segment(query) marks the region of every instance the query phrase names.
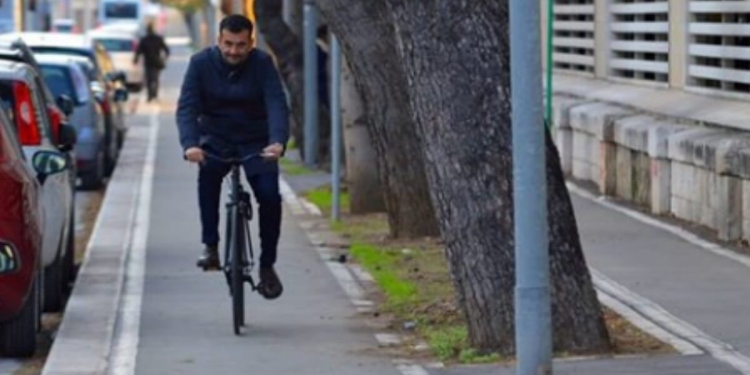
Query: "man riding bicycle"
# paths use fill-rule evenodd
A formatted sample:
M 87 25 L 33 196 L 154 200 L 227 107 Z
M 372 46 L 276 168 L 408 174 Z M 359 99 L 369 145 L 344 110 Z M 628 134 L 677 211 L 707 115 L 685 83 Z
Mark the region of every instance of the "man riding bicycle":
M 259 227 L 261 246 L 259 292 L 267 299 L 277 298 L 284 289 L 274 269 L 281 226 L 282 204 L 278 181 L 279 177 L 278 159 L 283 155 L 289 135 L 288 107 L 278 72 L 270 55 L 254 47 L 252 21 L 241 15 L 229 15 L 221 21 L 217 46 L 206 48 L 192 56 L 184 78 L 178 103 L 176 118 L 185 159 L 199 165 L 198 181 L 199 201 L 202 229 L 202 241 L 205 247 L 197 265 L 205 270 L 219 269 L 218 242 L 219 206 L 223 179 L 231 169 L 230 165 L 206 156 L 207 152 L 222 158 L 243 157 L 260 153 L 264 158 L 250 158 L 242 165 L 258 204 Z

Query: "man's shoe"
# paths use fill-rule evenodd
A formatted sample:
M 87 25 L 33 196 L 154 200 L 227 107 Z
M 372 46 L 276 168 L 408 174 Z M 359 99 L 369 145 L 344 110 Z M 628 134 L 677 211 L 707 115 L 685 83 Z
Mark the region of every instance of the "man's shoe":
M 205 271 L 216 270 L 220 270 L 220 264 L 217 247 L 208 246 L 204 249 L 203 253 L 197 262 L 197 266 Z
M 276 299 L 281 295 L 283 291 L 283 287 L 277 275 L 272 267 L 266 268 L 260 268 L 260 282 L 258 286 L 258 290 L 261 295 L 267 299 Z

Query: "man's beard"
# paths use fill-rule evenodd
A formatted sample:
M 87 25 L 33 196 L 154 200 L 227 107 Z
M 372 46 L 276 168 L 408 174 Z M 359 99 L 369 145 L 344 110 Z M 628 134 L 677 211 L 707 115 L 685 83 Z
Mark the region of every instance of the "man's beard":
M 222 54 L 223 58 L 228 64 L 232 65 L 236 65 L 242 63 L 247 57 L 247 55 L 233 56 L 229 56 L 225 54 Z

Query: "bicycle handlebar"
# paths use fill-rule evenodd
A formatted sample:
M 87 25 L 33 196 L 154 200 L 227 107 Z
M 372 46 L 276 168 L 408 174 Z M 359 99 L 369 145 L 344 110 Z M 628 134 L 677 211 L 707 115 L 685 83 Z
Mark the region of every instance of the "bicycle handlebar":
M 249 160 L 256 158 L 263 158 L 262 153 L 254 153 L 243 157 L 237 158 L 223 158 L 205 151 L 204 152 L 205 156 L 218 161 L 229 164 L 241 164 Z

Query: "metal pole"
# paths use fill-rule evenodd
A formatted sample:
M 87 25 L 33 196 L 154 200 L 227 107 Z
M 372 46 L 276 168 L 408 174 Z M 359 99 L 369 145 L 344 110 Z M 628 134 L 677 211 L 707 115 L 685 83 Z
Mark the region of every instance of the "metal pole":
M 342 137 L 341 110 L 341 100 L 340 96 L 341 88 L 341 52 L 339 40 L 335 35 L 331 34 L 331 86 L 330 90 L 331 94 L 331 107 L 330 111 L 331 115 L 331 123 L 332 129 L 331 134 L 332 170 L 332 219 L 336 221 L 340 220 L 341 180 L 341 141 Z
M 552 111 L 553 105 L 552 101 L 553 87 L 553 39 L 554 33 L 553 29 L 554 23 L 554 0 L 547 0 L 547 36 L 546 51 L 547 49 L 546 58 L 546 89 L 545 114 L 546 124 L 549 128 L 554 125 L 552 122 Z
M 309 167 L 315 167 L 317 163 L 318 139 L 318 116 L 319 106 L 317 73 L 318 67 L 316 38 L 317 24 L 315 4 L 314 0 L 305 0 L 304 5 L 304 162 Z
M 83 12 L 84 12 L 83 18 L 84 28 L 81 32 L 86 32 L 92 28 L 92 16 L 93 18 L 92 9 L 92 4 L 90 4 L 96 0 L 84 0 L 84 8 Z
M 510 0 L 510 41 L 512 124 L 513 173 L 516 277 L 515 300 L 515 335 L 517 355 L 517 375 L 552 374 L 551 351 L 551 314 L 549 284 L 547 202 L 545 163 L 545 129 L 543 124 L 541 48 L 540 13 L 540 1 Z

